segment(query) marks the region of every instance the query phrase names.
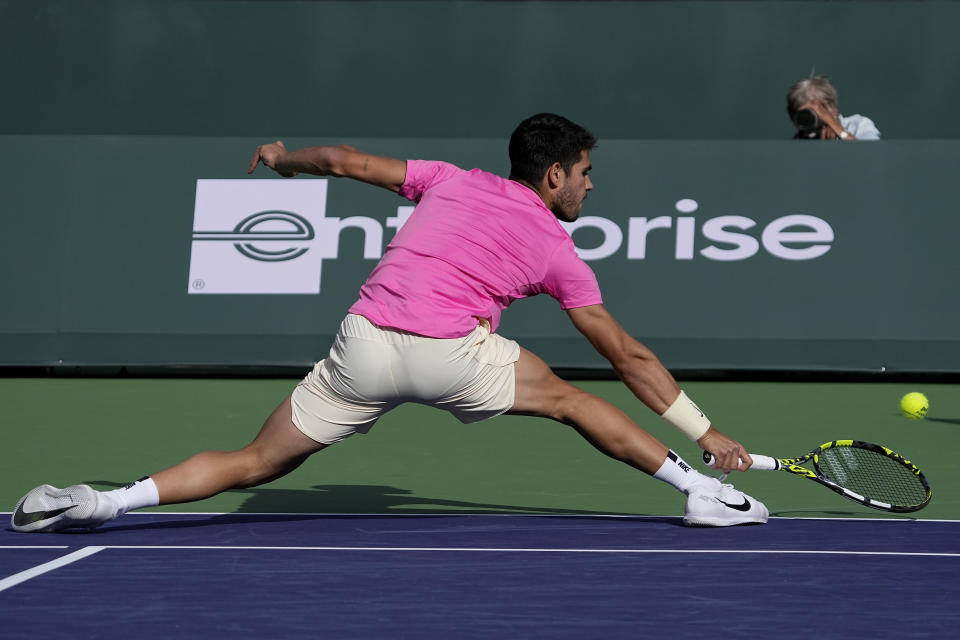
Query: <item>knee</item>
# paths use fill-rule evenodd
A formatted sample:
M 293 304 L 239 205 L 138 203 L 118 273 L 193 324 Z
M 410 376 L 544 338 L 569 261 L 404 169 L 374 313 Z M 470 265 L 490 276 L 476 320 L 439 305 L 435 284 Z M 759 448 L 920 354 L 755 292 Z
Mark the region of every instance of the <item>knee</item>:
M 236 488 L 246 488 L 263 484 L 283 475 L 296 466 L 265 451 L 260 447 L 250 445 L 236 452 L 239 462 L 238 466 L 239 476 Z
M 565 384 L 554 396 L 552 407 L 552 417 L 557 420 L 566 424 L 574 425 L 580 422 L 582 417 L 582 412 L 586 409 L 592 396 L 588 393 L 570 384 Z

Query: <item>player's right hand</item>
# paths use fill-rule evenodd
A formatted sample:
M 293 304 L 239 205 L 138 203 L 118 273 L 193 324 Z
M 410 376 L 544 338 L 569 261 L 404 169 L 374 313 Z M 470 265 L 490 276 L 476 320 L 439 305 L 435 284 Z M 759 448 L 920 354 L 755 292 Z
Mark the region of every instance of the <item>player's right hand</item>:
M 720 432 L 711 426 L 709 430 L 697 441 L 700 447 L 714 456 L 715 462 L 711 467 L 726 472 L 733 470 L 746 471 L 752 463 L 752 459 L 743 446 L 738 442 Z

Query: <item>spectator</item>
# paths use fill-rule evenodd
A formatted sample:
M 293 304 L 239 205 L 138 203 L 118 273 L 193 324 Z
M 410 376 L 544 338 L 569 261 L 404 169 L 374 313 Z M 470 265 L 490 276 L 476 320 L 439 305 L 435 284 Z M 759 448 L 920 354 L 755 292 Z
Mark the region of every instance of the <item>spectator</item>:
M 844 116 L 839 113 L 837 91 L 825 75 L 813 75 L 794 84 L 787 93 L 787 111 L 796 128 L 796 132 L 792 139 L 805 140 L 880 140 L 880 133 L 873 121 L 868 117 L 858 114 Z

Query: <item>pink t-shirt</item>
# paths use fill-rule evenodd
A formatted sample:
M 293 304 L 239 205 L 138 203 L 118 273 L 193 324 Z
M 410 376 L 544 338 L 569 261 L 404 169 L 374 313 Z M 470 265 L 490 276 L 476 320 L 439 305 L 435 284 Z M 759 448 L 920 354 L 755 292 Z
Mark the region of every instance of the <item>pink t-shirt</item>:
M 550 294 L 566 309 L 603 303 L 594 271 L 577 256 L 572 239 L 534 191 L 518 183 L 477 169 L 467 171 L 445 162 L 409 160 L 400 195 L 420 204 L 386 248 L 384 255 L 360 290 L 360 297 L 349 312 L 362 315 L 375 324 L 436 338 L 454 338 L 466 335 L 476 327 L 479 318 L 488 320 L 492 331 L 498 327 L 502 310 L 515 300 L 542 293 Z

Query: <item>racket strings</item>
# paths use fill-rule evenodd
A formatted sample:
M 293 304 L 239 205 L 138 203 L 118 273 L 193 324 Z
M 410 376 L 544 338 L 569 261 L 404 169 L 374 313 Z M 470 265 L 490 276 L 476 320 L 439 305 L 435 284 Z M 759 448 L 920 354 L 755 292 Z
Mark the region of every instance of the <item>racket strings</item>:
M 877 451 L 852 447 L 836 447 L 820 451 L 817 464 L 822 474 L 834 482 L 865 497 L 894 505 L 906 506 L 917 505 L 923 502 L 927 496 L 927 490 L 920 478 L 909 468 L 895 459 Z

